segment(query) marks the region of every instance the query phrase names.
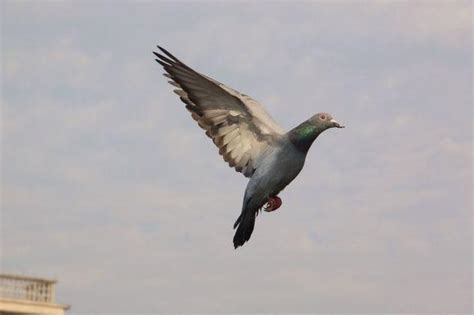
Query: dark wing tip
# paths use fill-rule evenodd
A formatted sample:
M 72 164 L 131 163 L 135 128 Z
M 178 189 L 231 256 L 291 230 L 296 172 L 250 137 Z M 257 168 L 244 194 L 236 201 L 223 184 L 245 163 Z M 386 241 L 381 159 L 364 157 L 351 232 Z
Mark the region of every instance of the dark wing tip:
M 169 65 L 175 65 L 176 63 L 175 61 L 171 60 L 164 56 L 158 53 L 153 51 L 153 53 L 157 58 L 166 63 Z
M 165 51 L 165 49 L 159 45 L 157 45 L 157 48 L 161 50 L 161 51 Z
M 178 62 L 181 62 L 169 52 L 165 49 L 162 47 L 158 45 L 157 44 L 157 48 L 167 56 L 176 62 L 180 63 Z
M 166 69 L 166 67 L 170 66 L 169 65 L 158 59 L 155 59 L 156 63 L 157 62 Z

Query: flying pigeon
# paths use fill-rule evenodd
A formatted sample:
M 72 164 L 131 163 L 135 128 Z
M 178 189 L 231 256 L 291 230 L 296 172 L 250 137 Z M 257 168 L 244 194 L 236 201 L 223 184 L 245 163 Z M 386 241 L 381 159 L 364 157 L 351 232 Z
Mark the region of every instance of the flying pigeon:
M 257 214 L 262 210 L 269 212 L 277 210 L 283 203 L 278 195 L 302 170 L 308 150 L 316 138 L 324 131 L 330 128 L 345 128 L 328 113 L 318 113 L 291 130 L 286 132 L 280 127 L 257 101 L 211 78 L 197 72 L 182 62 L 162 47 L 158 46 L 160 52 L 153 52 L 158 59 L 154 59 L 165 69 L 164 76 L 170 79 L 169 83 L 177 88 L 174 91 L 185 104 L 192 117 L 212 140 L 227 163 L 237 171 L 250 178 L 245 191 L 241 213 L 234 225 L 236 231 L 233 240 L 235 250 L 249 240 L 253 231 Z

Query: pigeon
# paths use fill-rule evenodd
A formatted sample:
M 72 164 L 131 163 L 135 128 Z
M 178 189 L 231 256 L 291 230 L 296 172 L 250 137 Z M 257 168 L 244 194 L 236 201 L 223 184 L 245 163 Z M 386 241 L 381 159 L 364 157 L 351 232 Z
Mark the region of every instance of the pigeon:
M 308 151 L 315 140 L 323 131 L 332 128 L 345 128 L 329 114 L 324 112 L 318 113 L 287 132 L 275 122 L 260 103 L 250 97 L 231 88 L 205 75 L 199 73 L 182 62 L 164 48 L 157 46 L 160 52 L 153 52 L 157 59 L 155 59 L 165 70 L 164 76 L 168 78 L 170 84 L 177 88 L 174 91 L 185 105 L 191 116 L 212 140 L 217 147 L 225 162 L 249 179 L 245 192 L 240 215 L 234 224 L 235 234 L 233 240 L 234 248 L 241 246 L 249 240 L 253 232 L 257 215 L 262 210 L 269 212 L 277 210 L 283 203 L 278 195 L 287 185 L 293 181 L 303 168 Z

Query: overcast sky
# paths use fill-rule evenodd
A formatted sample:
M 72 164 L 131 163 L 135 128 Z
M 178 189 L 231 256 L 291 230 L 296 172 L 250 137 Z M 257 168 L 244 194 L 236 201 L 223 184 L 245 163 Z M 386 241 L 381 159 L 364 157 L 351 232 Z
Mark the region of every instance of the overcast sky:
M 204 2 L 48 2 L 2 1 L 2 234 L 1 271 L 59 279 L 58 302 L 72 305 L 71 313 L 299 313 L 372 313 L 471 313 L 472 283 L 472 5 L 470 1 L 410 2 L 247 2 L 222 3 Z M 159 43 L 195 69 L 259 100 L 282 126 L 290 129 L 317 112 L 328 111 L 347 128 L 327 131 L 312 145 L 302 174 L 280 194 L 284 204 L 277 212 L 260 214 L 250 242 L 237 250 L 232 249 L 233 224 L 240 211 L 246 179 L 225 165 L 213 144 L 195 124 L 163 76 L 151 53 Z

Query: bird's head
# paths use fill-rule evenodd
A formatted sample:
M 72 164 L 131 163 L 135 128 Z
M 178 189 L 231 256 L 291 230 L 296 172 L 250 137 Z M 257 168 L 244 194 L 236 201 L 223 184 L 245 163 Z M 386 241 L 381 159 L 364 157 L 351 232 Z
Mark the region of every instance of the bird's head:
M 297 146 L 301 151 L 307 152 L 314 141 L 322 132 L 330 128 L 336 127 L 337 128 L 345 128 L 341 124 L 334 119 L 330 114 L 326 113 L 318 113 L 302 123 L 288 132 L 289 136 L 291 142 Z
M 342 128 L 346 127 L 342 125 L 338 122 L 328 113 L 318 113 L 316 114 L 310 118 L 310 122 L 316 126 L 317 126 L 320 131 L 335 127 L 338 128 Z

